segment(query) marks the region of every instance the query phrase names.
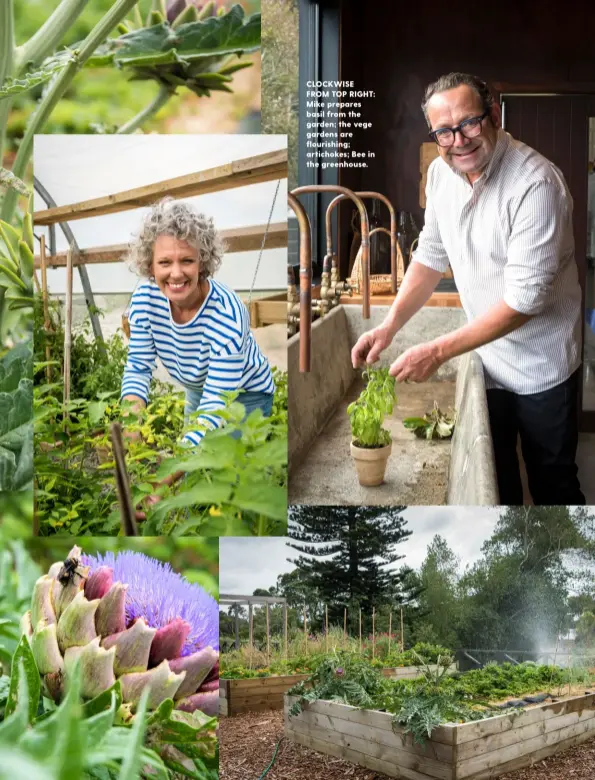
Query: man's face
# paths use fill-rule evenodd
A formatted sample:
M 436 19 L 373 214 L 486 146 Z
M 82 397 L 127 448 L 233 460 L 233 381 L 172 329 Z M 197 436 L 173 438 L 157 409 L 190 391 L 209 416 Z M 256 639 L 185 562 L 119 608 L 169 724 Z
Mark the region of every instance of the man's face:
M 482 121 L 480 134 L 472 138 L 467 138 L 457 131 L 453 144 L 445 147 L 438 145 L 439 154 L 451 167 L 468 176 L 469 181 L 475 181 L 487 165 L 495 149 L 498 129 L 501 125 L 500 105 L 494 103 L 488 116 Z M 455 127 L 465 120 L 483 115 L 484 111 L 480 98 L 469 85 L 461 85 L 455 88 L 434 94 L 427 105 L 427 112 L 432 130 Z

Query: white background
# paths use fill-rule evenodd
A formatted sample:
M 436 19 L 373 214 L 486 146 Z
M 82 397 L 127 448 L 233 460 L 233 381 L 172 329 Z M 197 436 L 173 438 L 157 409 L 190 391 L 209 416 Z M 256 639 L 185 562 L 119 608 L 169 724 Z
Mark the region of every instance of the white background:
M 286 136 L 278 135 L 138 135 L 37 135 L 34 146 L 34 173 L 59 206 L 104 196 L 207 169 L 244 158 L 286 148 Z M 186 199 L 213 219 L 219 230 L 267 223 L 277 183 L 271 181 Z M 81 249 L 128 243 L 139 229 L 142 218 L 150 208 L 141 208 L 71 222 L 70 226 Z M 139 280 L 124 262 L 87 266 L 93 292 L 99 294 L 132 292 Z M 251 287 L 259 251 L 227 254 L 216 277 L 237 291 L 247 291 Z M 285 290 L 287 275 L 287 249 L 264 250 L 254 290 Z M 271 221 L 280 222 L 287 220 L 287 179 L 282 179 Z M 65 269 L 49 269 L 48 284 L 51 293 L 60 294 L 65 292 Z M 67 250 L 67 243 L 58 224 L 56 230 L 57 251 Z M 34 210 L 45 210 L 46 204 L 36 192 Z M 74 274 L 74 293 L 82 292 L 79 276 Z M 48 228 L 35 228 L 38 237 L 44 232 L 48 243 Z

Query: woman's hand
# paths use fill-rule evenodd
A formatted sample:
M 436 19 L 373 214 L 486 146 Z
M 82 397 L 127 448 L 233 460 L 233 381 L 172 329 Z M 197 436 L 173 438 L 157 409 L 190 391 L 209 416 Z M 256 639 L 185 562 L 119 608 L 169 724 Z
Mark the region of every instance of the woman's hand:
M 163 500 L 163 496 L 156 492 L 157 493 L 150 494 L 144 497 L 137 506 L 136 514 L 136 520 L 146 520 L 146 513 L 142 509 L 143 504 L 148 509 L 154 506 Z M 179 471 L 172 474 L 160 481 L 151 483 L 155 490 L 165 486 L 171 487 L 184 476 L 185 472 Z

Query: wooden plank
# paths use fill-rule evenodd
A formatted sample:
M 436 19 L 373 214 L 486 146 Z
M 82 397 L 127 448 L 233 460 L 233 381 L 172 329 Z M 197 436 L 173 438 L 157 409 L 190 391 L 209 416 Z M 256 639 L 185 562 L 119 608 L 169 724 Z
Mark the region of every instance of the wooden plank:
M 520 741 L 531 739 L 545 733 L 559 730 L 563 728 L 595 717 L 595 712 L 591 710 L 586 710 L 582 712 L 573 712 L 547 720 L 542 720 L 531 725 L 527 725 L 497 734 L 462 743 L 458 746 L 457 755 L 458 760 L 462 761 L 491 751 L 499 750 Z
M 287 321 L 287 301 L 275 301 L 257 300 L 252 302 L 256 309 L 257 313 L 257 321 L 259 325 L 280 324 L 285 324 Z
M 220 697 L 219 700 L 219 715 L 224 716 L 228 716 L 229 712 L 228 703 L 226 699 Z
M 457 763 L 456 768 L 456 780 L 463 780 L 471 777 L 476 778 L 477 773 L 497 769 L 499 774 L 502 765 L 517 759 L 524 759 L 524 763 L 520 762 L 517 766 L 525 766 L 533 762 L 533 754 L 550 747 L 554 753 L 561 749 L 560 744 L 572 739 L 586 735 L 585 738 L 595 735 L 595 717 L 588 720 L 574 724 L 561 729 L 540 735 L 531 739 L 521 741 L 507 747 Z
M 595 694 L 590 694 L 567 699 L 563 701 L 538 706 L 516 715 L 499 715 L 485 720 L 458 725 L 456 741 L 459 744 L 493 734 L 500 733 L 576 711 L 595 709 Z
M 554 745 L 549 745 L 541 749 L 534 752 L 529 756 L 525 756 L 511 760 L 499 766 L 497 770 L 489 769 L 474 775 L 473 780 L 490 780 L 503 774 L 514 771 L 521 768 L 533 766 L 548 757 L 554 754 L 560 753 L 576 745 L 593 738 L 592 732 L 587 732 L 562 741 Z
M 462 308 L 459 293 L 453 292 L 438 292 L 433 294 L 424 306 L 443 307 Z M 390 306 L 394 302 L 395 296 L 391 294 L 385 295 L 372 296 L 371 301 L 372 305 L 385 306 Z M 340 303 L 346 305 L 362 305 L 362 296 L 354 293 L 353 297 L 345 296 L 340 296 Z M 316 298 L 313 288 L 313 298 Z
M 451 763 L 440 762 L 434 759 L 418 755 L 396 748 L 348 734 L 337 728 L 326 728 L 307 723 L 300 718 L 292 719 L 291 727 L 293 732 L 313 737 L 325 743 L 355 751 L 363 757 L 359 761 L 366 767 L 368 758 L 390 763 L 401 770 L 406 769 L 418 772 L 424 776 L 438 780 L 452 780 L 453 768 Z
M 231 254 L 239 252 L 260 250 L 266 225 L 235 228 L 219 231 L 226 245 L 226 253 Z M 73 265 L 85 265 L 120 262 L 125 261 L 125 256 L 128 250 L 128 244 L 118 244 L 81 250 Z M 288 232 L 286 221 L 270 225 L 266 240 L 265 249 L 286 248 Z M 66 267 L 66 252 L 60 252 L 50 256 L 46 255 L 46 263 L 52 267 Z M 35 255 L 35 267 L 41 267 L 40 255 Z
M 392 763 L 368 756 L 351 749 L 325 741 L 303 733 L 285 728 L 285 735 L 289 739 L 312 749 L 365 767 L 388 776 L 405 780 L 431 780 L 431 776 L 412 769 L 397 767 Z
M 393 679 L 414 679 L 424 675 L 423 674 L 418 667 L 411 666 L 409 667 L 387 667 L 380 670 L 383 676 Z M 447 669 L 447 673 L 457 672 L 457 666 L 454 664 Z M 438 666 L 433 664 L 428 666 L 431 671 L 437 671 Z
M 428 740 L 422 745 L 415 742 L 411 734 L 380 729 L 335 717 L 312 712 L 305 710 L 298 716 L 287 717 L 290 728 L 297 729 L 297 723 L 305 723 L 314 731 L 321 729 L 330 731 L 335 730 L 347 735 L 366 740 L 371 743 L 377 743 L 392 749 L 423 757 L 451 765 L 454 761 L 454 746 L 435 742 Z M 366 749 L 361 752 L 370 753 Z
M 308 710 L 321 714 L 325 714 L 345 720 L 387 730 L 393 732 L 392 717 L 389 713 L 385 713 L 374 710 L 366 710 L 334 702 L 319 700 L 308 704 Z M 457 726 L 453 725 L 444 725 L 436 728 L 432 734 L 432 740 L 443 744 L 454 745 L 454 737 Z M 287 709 L 294 703 L 296 697 L 285 696 L 285 705 Z M 405 734 L 404 730 L 396 728 L 395 733 Z
M 287 148 L 250 157 L 228 163 L 209 169 L 169 179 L 152 184 L 85 201 L 40 211 L 34 214 L 34 223 L 37 227 L 69 221 L 99 216 L 110 213 L 114 213 L 149 205 L 166 196 L 177 198 L 185 198 L 287 177 Z
M 309 675 L 305 674 L 297 675 L 282 675 L 243 679 L 233 679 L 227 680 L 231 689 L 235 691 L 254 688 L 261 688 L 268 687 L 272 685 L 285 684 L 289 687 L 303 680 L 307 679 Z

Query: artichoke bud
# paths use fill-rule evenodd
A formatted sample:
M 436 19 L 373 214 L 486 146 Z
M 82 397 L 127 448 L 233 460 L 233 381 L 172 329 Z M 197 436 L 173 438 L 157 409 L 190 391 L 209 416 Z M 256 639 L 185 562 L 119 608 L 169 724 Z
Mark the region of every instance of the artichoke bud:
M 106 566 L 101 566 L 90 575 L 86 581 L 84 587 L 84 592 L 87 600 L 102 599 L 110 589 L 113 583 L 113 572 L 111 568 Z
M 163 661 L 179 657 L 187 638 L 191 628 L 189 624 L 180 618 L 175 618 L 168 625 L 157 630 L 151 646 L 149 661 L 149 667 L 155 667 Z
M 44 676 L 43 681 L 44 692 L 49 698 L 53 699 L 55 703 L 59 704 L 64 694 L 64 676 L 62 671 L 56 671 L 58 672 L 51 673 Z
M 35 630 L 31 639 L 31 650 L 34 657 L 40 674 L 45 675 L 63 671 L 64 664 L 58 643 L 55 622 L 49 623 L 45 620 L 40 620 L 36 626 Z
M 209 0 L 202 8 L 199 12 L 198 17 L 199 20 L 203 20 L 212 16 L 213 16 L 216 9 L 216 2 L 213 0 Z M 226 12 L 224 8 L 220 8 L 217 13 L 220 15 L 220 11 Z
M 63 652 L 69 647 L 85 645 L 97 636 L 95 628 L 95 615 L 100 600 L 88 601 L 80 589 L 76 595 L 59 618 L 57 633 L 59 646 Z
M 101 644 L 107 649 L 114 646 L 116 655 L 114 663 L 114 669 L 117 676 L 124 674 L 142 672 L 147 669 L 151 644 L 158 629 L 148 627 L 142 618 L 136 621 L 131 627 L 118 634 L 106 637 Z
M 36 627 L 41 620 L 45 620 L 49 623 L 56 623 L 56 616 L 52 599 L 52 592 L 55 580 L 46 575 L 44 575 L 36 581 L 33 591 L 30 617 L 31 621 L 31 625 Z
M 20 632 L 21 636 L 24 635 L 29 639 L 30 639 L 33 633 L 32 623 L 31 618 L 31 611 L 27 611 L 22 617 L 20 621 Z
M 67 677 L 72 673 L 76 661 L 80 658 L 81 676 L 81 694 L 84 698 L 91 699 L 112 687 L 116 680 L 114 673 L 115 648 L 113 647 L 108 650 L 100 646 L 100 638 L 97 637 L 83 647 L 74 647 L 67 649 L 64 657 Z
M 183 24 L 199 21 L 199 13 L 197 9 L 194 5 L 187 5 L 172 22 L 171 26 L 173 30 Z
M 205 693 L 197 693 L 180 700 L 176 702 L 176 709 L 192 713 L 199 708 L 205 714 L 211 716 L 217 716 L 219 709 L 219 690 Z
M 176 674 L 170 670 L 168 661 L 164 660 L 159 666 L 145 672 L 126 674 L 121 677 L 122 693 L 124 699 L 134 704 L 138 703 L 145 688 L 150 685 L 150 691 L 148 702 L 148 709 L 156 709 L 165 698 L 173 698 L 185 676 L 185 672 Z
M 105 596 L 102 598 L 96 614 L 96 629 L 98 634 L 105 637 L 123 632 L 126 628 L 125 606 L 126 592 L 129 586 L 118 582 L 112 584 Z
M 169 661 L 169 665 L 172 671 L 179 672 L 186 671 L 186 676 L 177 693 L 177 698 L 182 698 L 196 692 L 199 687 L 211 672 L 218 659 L 218 653 L 209 646 L 199 651 L 188 656 L 181 657 Z M 217 679 L 217 689 L 219 684 Z

